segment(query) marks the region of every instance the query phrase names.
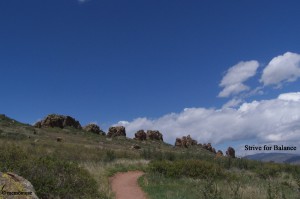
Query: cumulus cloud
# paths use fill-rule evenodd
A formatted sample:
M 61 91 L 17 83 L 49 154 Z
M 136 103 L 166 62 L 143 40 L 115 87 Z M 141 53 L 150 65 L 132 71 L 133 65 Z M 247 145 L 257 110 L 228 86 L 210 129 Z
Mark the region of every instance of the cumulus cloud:
M 280 94 L 278 98 L 278 99 L 285 100 L 289 100 L 293 101 L 298 102 L 300 101 L 300 92 L 293 92 L 295 93 L 290 93 Z
M 236 107 L 242 103 L 243 101 L 243 100 L 238 98 L 234 98 L 230 100 L 221 107 L 224 108 L 231 108 Z
M 262 78 L 261 76 L 260 82 L 262 82 L 265 86 L 270 85 L 282 86 L 281 85 L 282 83 L 287 82 L 292 82 L 297 80 L 300 76 L 300 54 L 289 52 L 287 52 L 284 54 L 276 57 L 272 59 L 263 71 Z
M 261 143 L 292 143 L 296 140 L 300 140 L 300 92 L 295 93 L 287 93 L 279 95 L 277 98 L 269 100 L 253 101 L 249 103 L 242 103 L 239 107 L 235 108 L 208 109 L 206 108 L 186 108 L 181 112 L 168 114 L 156 119 L 140 118 L 135 119 L 131 122 L 125 121 L 120 122 L 115 125 L 125 125 L 128 137 L 133 137 L 135 132 L 140 129 L 148 129 L 159 130 L 163 133 L 165 141 L 172 144 L 175 142 L 176 137 L 180 137 L 189 134 L 200 142 L 210 142 L 214 144 L 223 143 L 227 141 L 236 141 L 254 139 Z
M 251 89 L 247 86 L 243 84 L 243 83 L 251 77 L 255 75 L 258 67 L 259 67 L 259 63 L 257 61 L 253 60 L 251 61 L 240 62 L 230 68 L 229 68 L 222 80 L 219 86 L 224 87 L 222 91 L 220 92 L 218 96 L 221 97 L 228 97 L 231 95 L 235 95 L 243 91 L 245 91 Z

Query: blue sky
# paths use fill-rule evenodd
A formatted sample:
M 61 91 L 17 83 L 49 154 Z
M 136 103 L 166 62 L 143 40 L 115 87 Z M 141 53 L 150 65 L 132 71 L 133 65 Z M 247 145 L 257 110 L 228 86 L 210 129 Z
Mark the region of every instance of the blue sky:
M 176 136 L 190 134 L 200 142 L 211 142 L 221 147 L 233 143 L 237 147 L 246 143 L 282 143 L 299 145 L 300 127 L 295 124 L 300 122 L 299 88 L 300 18 L 300 2 L 296 1 L 190 1 L 174 0 L 170 1 L 154 0 L 149 1 L 93 0 L 88 1 L 62 0 L 43 1 L 37 0 L 11 0 L 0 2 L 0 49 L 1 85 L 0 112 L 26 123 L 33 123 L 50 113 L 68 114 L 76 118 L 84 125 L 90 122 L 96 122 L 106 130 L 110 125 L 122 124 L 127 127 L 129 137 L 138 128 L 155 128 L 161 130 L 168 142 L 173 143 Z M 255 109 L 245 117 L 255 123 L 236 122 L 235 117 L 241 117 L 240 110 L 248 111 Z M 267 111 L 275 115 L 291 119 L 280 123 L 281 119 L 268 117 Z M 281 131 L 271 133 L 272 127 L 264 128 L 268 122 Z M 261 124 L 251 118 L 259 118 L 256 114 L 266 111 L 266 115 L 261 114 Z M 290 134 L 290 138 L 282 140 L 282 136 Z M 287 111 L 292 114 L 288 116 L 282 115 Z M 251 129 L 250 124 L 259 127 Z M 229 101 L 235 103 L 227 106 Z

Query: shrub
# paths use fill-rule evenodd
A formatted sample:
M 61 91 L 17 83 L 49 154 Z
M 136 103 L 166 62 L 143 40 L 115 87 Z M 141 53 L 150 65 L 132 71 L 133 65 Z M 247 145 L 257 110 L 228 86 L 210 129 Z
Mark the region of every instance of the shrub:
M 16 173 L 30 181 L 33 185 L 37 194 L 41 199 L 46 198 L 66 198 L 64 199 L 73 198 L 102 198 L 98 192 L 98 186 L 96 182 L 87 171 L 80 167 L 75 163 L 61 160 L 53 156 L 37 157 L 33 157 L 31 156 L 20 148 L 15 146 L 9 147 L 1 147 L 0 166 L 0 170 L 4 172 L 10 171 Z
M 168 177 L 181 177 L 186 176 L 184 177 L 201 178 L 221 176 L 222 176 L 223 172 L 223 171 L 217 164 L 201 160 L 177 160 L 172 162 L 170 161 L 153 161 L 149 164 L 149 168 L 150 172 L 155 172 L 160 173 L 167 176 Z
M 112 150 L 108 150 L 107 149 L 106 154 L 104 158 L 105 163 L 106 162 L 110 162 L 116 159 L 116 155 L 114 151 Z
M 87 171 L 81 168 L 75 163 L 70 162 L 62 161 L 53 157 L 43 157 L 36 160 L 34 165 L 27 170 L 24 174 L 33 184 L 36 190 L 37 194 L 42 198 L 51 198 L 51 196 L 58 196 L 61 198 L 98 198 L 100 197 L 97 192 L 97 184 Z
M 262 178 L 274 177 L 279 173 L 282 171 L 280 165 L 278 164 L 270 163 L 266 163 L 260 168 L 259 166 L 256 170 L 256 173 Z

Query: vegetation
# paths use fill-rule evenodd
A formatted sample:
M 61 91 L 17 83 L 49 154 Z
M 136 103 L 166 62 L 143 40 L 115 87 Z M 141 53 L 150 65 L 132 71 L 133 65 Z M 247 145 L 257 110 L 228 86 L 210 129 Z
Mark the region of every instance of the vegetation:
M 57 128 L 35 128 L 29 125 L 23 124 L 0 115 L 0 172 L 10 171 L 22 176 L 30 181 L 35 188 L 37 195 L 41 198 L 105 198 L 109 199 L 114 197 L 109 185 L 109 177 L 118 172 L 133 170 L 142 170 L 147 174 L 140 178 L 139 183 L 151 199 L 162 198 L 183 199 L 253 199 L 297 199 L 300 195 L 300 167 L 295 165 L 267 163 L 242 159 L 235 159 L 223 157 L 217 158 L 211 153 L 197 146 L 192 146 L 188 148 L 177 148 L 159 141 L 139 141 L 121 137 L 109 138 L 69 127 L 63 129 Z M 135 144 L 141 146 L 140 150 L 130 149 Z M 57 137 L 61 137 L 61 141 L 57 142 Z
M 299 198 L 299 177 L 300 170 L 299 166 L 259 162 L 240 159 L 221 158 L 217 160 L 213 159 L 201 160 L 196 160 L 192 159 L 183 161 L 154 161 L 150 162 L 147 175 L 140 179 L 139 183 L 152 199 L 173 198 L 202 199 L 253 199 L 295 199 Z

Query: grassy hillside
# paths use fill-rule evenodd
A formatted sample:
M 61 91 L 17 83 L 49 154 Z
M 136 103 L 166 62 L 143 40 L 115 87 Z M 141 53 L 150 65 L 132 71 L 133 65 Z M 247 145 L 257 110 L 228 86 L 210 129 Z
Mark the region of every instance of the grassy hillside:
M 300 162 L 300 155 L 284 153 L 259 153 L 257 154 L 256 154 L 245 156 L 245 158 L 253 160 L 257 160 L 267 162 L 274 161 L 272 162 L 281 163 L 298 164 L 299 166 Z
M 300 180 L 300 170 L 298 166 L 269 163 L 264 163 L 242 159 L 235 159 L 224 157 L 216 158 L 214 154 L 198 146 L 194 146 L 187 148 L 175 148 L 168 144 L 158 141 L 139 141 L 123 137 L 108 138 L 108 137 L 72 128 L 38 128 L 18 122 L 0 114 L 0 172 L 12 171 L 28 179 L 35 187 L 37 194 L 40 198 L 113 198 L 109 185 L 108 177 L 119 171 L 136 170 L 143 170 L 147 174 L 140 179 L 141 185 L 150 198 L 220 198 L 228 199 L 235 198 L 299 198 Z M 141 149 L 132 149 L 132 145 L 139 145 Z

